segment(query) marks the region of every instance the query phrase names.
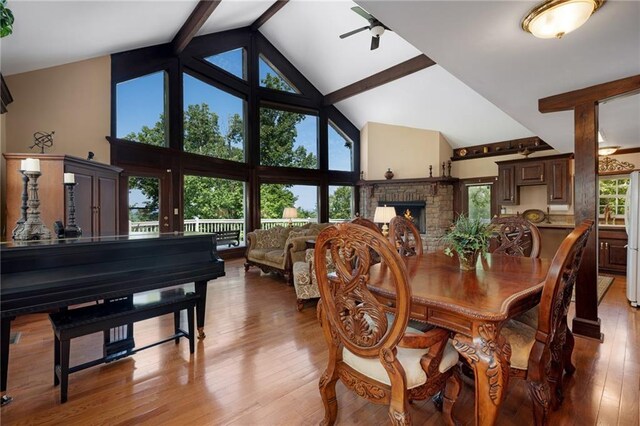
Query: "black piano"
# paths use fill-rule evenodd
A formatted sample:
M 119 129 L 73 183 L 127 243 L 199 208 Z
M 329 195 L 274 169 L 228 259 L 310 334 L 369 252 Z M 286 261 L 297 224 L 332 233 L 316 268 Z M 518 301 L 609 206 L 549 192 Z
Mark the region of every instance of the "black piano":
M 193 282 L 197 293 L 200 297 L 196 310 L 196 318 L 199 337 L 204 338 L 203 332 L 207 285 L 208 281 L 225 275 L 223 261 L 217 256 L 215 234 L 178 233 L 140 236 L 124 236 L 24 242 L 9 242 L 0 244 L 1 279 L 0 284 L 1 350 L 1 389 L 3 396 L 6 390 L 11 319 L 23 314 L 54 310 L 76 304 L 94 301 L 115 299 L 141 292 Z

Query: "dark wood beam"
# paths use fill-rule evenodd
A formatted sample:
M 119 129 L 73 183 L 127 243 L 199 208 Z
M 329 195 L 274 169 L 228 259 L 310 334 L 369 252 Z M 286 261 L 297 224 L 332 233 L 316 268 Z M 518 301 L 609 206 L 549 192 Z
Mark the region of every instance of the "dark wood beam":
M 283 7 L 287 4 L 289 0 L 277 0 L 273 5 L 268 8 L 265 12 L 252 23 L 251 28 L 252 31 L 256 31 L 281 9 Z
M 539 111 L 543 113 L 569 110 L 573 109 L 578 105 L 597 102 L 617 96 L 631 94 L 635 92 L 640 92 L 640 75 L 636 75 L 625 78 L 573 91 L 544 98 L 539 100 Z
M 5 80 L 0 72 L 0 96 L 1 100 L 0 105 L 1 105 L 0 109 L 0 113 L 4 114 L 7 110 L 7 105 L 14 101 Z
M 200 0 L 186 21 L 171 42 L 172 50 L 175 55 L 179 55 L 185 48 L 204 24 L 219 4 L 221 0 Z
M 338 102 L 398 79 L 434 65 L 434 61 L 425 55 L 420 55 L 413 58 L 347 86 L 326 95 L 323 101 L 324 106 L 332 105 Z

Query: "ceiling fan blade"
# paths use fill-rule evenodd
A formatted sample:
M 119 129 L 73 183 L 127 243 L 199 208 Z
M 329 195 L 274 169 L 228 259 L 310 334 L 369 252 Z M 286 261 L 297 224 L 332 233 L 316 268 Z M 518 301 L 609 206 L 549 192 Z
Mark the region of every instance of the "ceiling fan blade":
M 370 50 L 374 50 L 378 48 L 379 46 L 380 38 L 375 36 L 373 36 L 371 42 L 371 46 Z
M 370 26 L 366 26 L 361 28 L 360 28 L 343 34 L 339 36 L 342 40 L 343 39 L 350 36 L 365 30 L 370 28 L 368 27 Z
M 371 15 L 358 6 L 355 6 L 350 9 L 353 11 L 369 21 L 375 20 L 375 18 Z

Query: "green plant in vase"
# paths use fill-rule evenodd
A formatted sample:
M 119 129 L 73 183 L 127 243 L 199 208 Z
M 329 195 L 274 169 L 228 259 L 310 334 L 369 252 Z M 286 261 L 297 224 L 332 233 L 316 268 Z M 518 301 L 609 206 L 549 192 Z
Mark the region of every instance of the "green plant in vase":
M 460 269 L 465 270 L 474 270 L 476 265 L 479 254 L 486 254 L 488 249 L 491 235 L 490 225 L 477 218 L 470 218 L 465 215 L 460 215 L 454 222 L 449 232 L 444 235 L 443 240 L 448 247 L 443 251 L 449 256 L 453 256 L 454 250 L 457 254 L 460 262 Z

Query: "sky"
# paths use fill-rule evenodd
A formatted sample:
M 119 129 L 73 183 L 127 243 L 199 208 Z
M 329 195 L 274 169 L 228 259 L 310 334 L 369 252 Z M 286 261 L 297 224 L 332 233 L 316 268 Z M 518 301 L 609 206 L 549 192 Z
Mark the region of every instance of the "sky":
M 166 72 L 162 71 L 117 84 L 117 126 L 116 137 L 123 138 L 131 132 L 138 133 L 144 125 L 153 127 L 163 112 L 164 105 Z M 207 103 L 212 111 L 216 112 L 220 118 L 219 123 L 221 133 L 226 135 L 228 118 L 237 113 L 243 116 L 244 100 L 184 73 L 184 106 L 195 104 Z M 334 170 L 351 170 L 351 156 L 349 150 L 345 148 L 345 140 L 333 127 L 329 125 L 329 169 Z M 318 126 L 318 117 L 306 114 L 304 119 L 296 125 L 297 136 L 294 142 L 295 146 L 301 145 L 317 156 Z M 243 79 L 243 68 L 242 61 L 243 49 L 240 48 L 210 57 L 206 60 L 238 77 Z M 294 192 L 298 199 L 297 205 L 310 210 L 317 208 L 317 187 L 313 186 L 296 185 Z M 269 64 L 260 59 L 260 81 L 264 79 L 268 73 L 278 73 Z M 137 201 L 142 201 L 136 196 Z

